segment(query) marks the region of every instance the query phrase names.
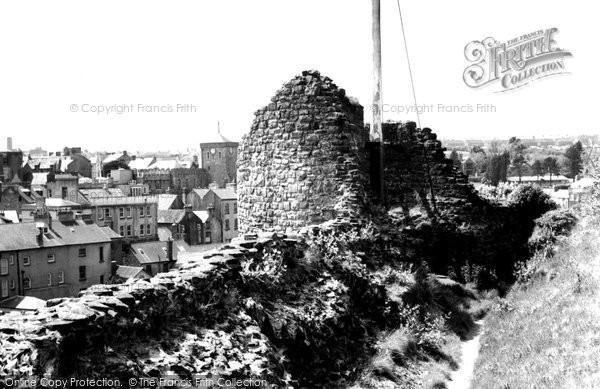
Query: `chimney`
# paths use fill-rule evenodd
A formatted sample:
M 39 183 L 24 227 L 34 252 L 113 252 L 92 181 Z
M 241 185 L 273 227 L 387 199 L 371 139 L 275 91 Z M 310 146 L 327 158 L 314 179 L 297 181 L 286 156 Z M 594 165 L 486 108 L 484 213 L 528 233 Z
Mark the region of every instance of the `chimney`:
M 60 222 L 71 222 L 75 220 L 74 213 L 72 210 L 64 210 L 62 209 L 57 212 L 57 217 Z
M 235 192 L 236 192 L 236 183 L 234 182 L 230 183 L 228 183 L 226 184 L 226 188 L 231 189 Z
M 214 182 L 213 182 L 209 184 L 209 189 L 218 189 L 219 187 L 218 183 Z
M 173 255 L 173 239 L 171 238 L 170 237 L 167 241 L 167 258 L 169 261 L 173 261 L 174 260 Z
M 185 215 L 183 220 L 185 230 L 183 238 L 188 245 L 193 245 L 192 238 L 195 233 L 197 237 L 197 232 L 193 225 L 194 221 L 193 222 L 192 205 L 190 204 L 184 205 Z
M 173 239 L 178 240 L 179 239 L 178 226 L 176 223 L 174 223 L 171 225 L 171 229 L 172 237 Z
M 36 198 L 36 211 L 39 210 L 43 210 L 45 206 L 45 198 L 43 197 L 40 197 Z
M 43 246 L 43 237 L 45 225 L 42 223 L 36 223 L 37 233 L 36 237 L 37 243 L 39 246 Z
M 12 137 L 7 137 L 7 151 L 12 151 Z

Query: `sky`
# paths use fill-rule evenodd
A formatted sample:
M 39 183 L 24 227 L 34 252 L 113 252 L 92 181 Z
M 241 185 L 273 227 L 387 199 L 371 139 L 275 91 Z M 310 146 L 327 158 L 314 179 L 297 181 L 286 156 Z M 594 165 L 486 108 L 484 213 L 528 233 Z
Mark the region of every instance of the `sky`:
M 317 69 L 365 105 L 365 121 L 370 121 L 372 86 L 371 2 L 367 0 L 325 0 L 107 1 L 24 1 L 0 3 L 0 145 L 4 146 L 4 137 L 13 136 L 13 145 L 24 150 L 39 146 L 49 150 L 61 150 L 65 146 L 80 146 L 87 150 L 183 151 L 215 138 L 218 122 L 224 136 L 238 141 L 249 130 L 255 111 L 267 104 L 280 86 L 305 69 Z M 600 64 L 595 29 L 597 15 L 594 2 L 528 1 L 505 0 L 501 2 L 412 0 L 401 4 L 418 105 L 435 107 L 419 116 L 422 127 L 431 127 L 442 138 L 498 138 L 599 133 L 597 98 L 600 82 L 596 64 Z M 468 64 L 463 51 L 469 42 L 490 37 L 503 42 L 530 32 L 557 27 L 556 44 L 573 55 L 565 59 L 566 74 L 545 78 L 511 92 L 497 93 L 498 85 L 473 89 L 464 84 L 463 73 Z M 401 107 L 414 105 L 396 0 L 382 0 L 382 43 L 384 120 L 416 120 L 416 114 Z M 455 106 L 476 108 L 479 104 L 492 106 L 491 112 L 456 112 Z

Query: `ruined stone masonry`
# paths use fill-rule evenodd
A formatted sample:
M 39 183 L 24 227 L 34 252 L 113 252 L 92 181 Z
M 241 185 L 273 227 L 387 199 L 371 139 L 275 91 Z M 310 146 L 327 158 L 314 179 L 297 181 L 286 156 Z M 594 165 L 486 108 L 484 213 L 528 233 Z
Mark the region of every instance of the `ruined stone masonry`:
M 238 164 L 238 183 L 240 231 L 249 231 L 271 229 L 277 227 L 284 230 L 332 219 L 343 211 L 359 213 L 363 202 L 366 180 L 364 172 L 366 161 L 364 153 L 365 143 L 368 139 L 368 133 L 363 124 L 363 108 L 356 102 L 347 97 L 344 90 L 337 87 L 330 78 L 323 76 L 318 71 L 306 71 L 284 85 L 276 94 L 269 105 L 257 111 L 250 131 L 243 139 L 239 147 Z

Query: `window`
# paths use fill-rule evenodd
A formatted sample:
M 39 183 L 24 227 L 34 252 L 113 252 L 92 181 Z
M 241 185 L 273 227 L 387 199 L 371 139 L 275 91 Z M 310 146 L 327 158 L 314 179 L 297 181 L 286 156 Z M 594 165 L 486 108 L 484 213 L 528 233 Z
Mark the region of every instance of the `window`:
M 99 220 L 103 219 L 104 215 L 104 213 L 102 208 L 98 208 L 97 211 L 97 217 Z
M 31 289 L 31 279 L 29 277 L 25 277 L 23 281 L 24 289 Z
M 220 152 L 218 154 L 220 160 L 222 157 L 222 153 Z
M 24 256 L 23 258 L 23 262 L 24 266 L 29 266 L 31 262 L 30 261 L 30 257 L 28 256 Z
M 142 207 L 144 206 L 140 207 L 140 216 L 143 217 L 144 215 L 144 207 Z
M 131 218 L 131 207 L 127 207 L 127 217 L 130 218 Z
M 229 214 L 229 203 L 226 203 L 225 205 L 225 209 L 224 213 L 227 214 Z
M 105 208 L 104 211 L 104 216 L 106 219 L 110 218 L 110 210 L 109 208 Z
M 52 275 L 51 273 L 47 273 L 47 286 L 52 286 Z
M 79 266 L 79 281 L 86 280 L 86 266 Z
M 100 284 L 104 284 L 104 275 L 100 275 Z
M 0 275 L 7 275 L 9 272 L 9 268 L 8 270 L 9 263 L 7 258 L 3 258 L 1 259 L 0 260 Z
M 238 203 L 234 203 L 233 206 L 233 213 L 236 214 L 238 213 L 237 204 Z
M 145 235 L 145 231 L 144 230 L 145 226 L 146 225 L 142 224 L 140 226 L 140 236 L 141 236 Z
M 120 226 L 119 229 L 120 235 L 123 236 L 124 236 L 124 226 Z
M 211 243 L 211 233 L 210 231 L 206 231 L 205 234 L 205 243 Z
M 2 280 L 1 283 L 1 297 L 7 297 L 8 295 L 8 280 Z
M 225 220 L 225 230 L 228 231 L 230 230 L 230 225 L 229 220 Z
M 65 187 L 60 188 L 62 189 L 61 194 L 62 199 L 67 199 L 68 195 L 68 189 L 69 188 Z
M 151 229 L 151 225 L 149 224 L 147 224 L 146 229 L 147 234 L 150 235 L 152 234 Z
M 127 236 L 131 236 L 132 234 L 132 229 L 131 225 L 128 225 L 127 228 Z
M 211 223 L 210 222 L 206 222 L 208 223 L 205 223 L 205 230 L 210 231 L 211 227 Z
M 99 247 L 99 262 L 104 262 L 104 247 Z
M 48 198 L 52 197 L 52 191 L 53 190 L 49 189 L 47 191 L 47 197 L 50 197 Z
M 125 213 L 123 212 L 125 212 L 123 207 L 120 207 L 119 210 L 119 216 L 121 219 L 125 217 Z
M 63 284 L 64 282 L 64 271 L 60 271 L 58 274 L 58 284 Z
M 86 248 L 79 248 L 78 255 L 80 257 L 86 257 L 87 253 L 87 252 Z
M 234 219 L 234 230 L 238 230 L 238 219 L 236 219 L 238 218 Z
M 15 264 L 14 257 L 15 256 L 11 255 L 9 257 L 9 263 L 10 265 L 14 265 Z
M 13 290 L 15 289 L 16 284 L 14 279 L 11 279 L 10 282 L 10 289 Z
M 185 225 L 178 225 L 178 230 L 180 234 L 184 234 L 185 232 Z
M 147 216 L 151 216 L 151 208 L 152 207 L 148 206 L 146 208 L 146 214 Z
M 49 254 L 48 253 L 47 258 L 48 263 L 52 263 L 55 262 L 55 254 Z

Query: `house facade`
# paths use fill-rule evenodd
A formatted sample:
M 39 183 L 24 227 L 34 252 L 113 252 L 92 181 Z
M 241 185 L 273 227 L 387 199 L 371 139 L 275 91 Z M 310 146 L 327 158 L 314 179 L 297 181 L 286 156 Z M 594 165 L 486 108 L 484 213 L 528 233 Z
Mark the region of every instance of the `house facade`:
M 115 232 L 123 237 L 123 242 L 126 243 L 155 240 L 158 240 L 157 229 L 157 223 L 158 199 L 155 197 L 126 196 L 128 197 L 88 198 L 92 210 L 91 215 L 93 222 L 102 227 L 109 227 Z
M 68 174 L 60 174 L 48 173 L 46 186 L 47 190 L 47 196 L 50 198 L 58 198 L 75 202 L 79 202 L 79 190 L 78 177 Z
M 107 282 L 111 274 L 111 260 L 110 253 L 111 239 L 96 225 L 77 220 L 73 214 L 69 215 L 64 214 L 56 221 L 46 215 L 40 215 L 36 222 L 0 225 L 0 300 L 16 296 L 31 296 L 43 299 L 61 297 L 76 296 L 80 291 L 92 285 Z
M 211 211 L 211 217 L 215 222 L 210 224 L 211 228 L 210 232 L 212 243 L 221 242 L 230 242 L 233 238 L 238 236 L 238 222 L 237 195 L 232 187 L 224 188 L 219 188 L 213 187 L 209 189 L 197 189 L 190 191 L 187 196 L 187 204 L 191 205 L 194 211 L 204 210 Z

